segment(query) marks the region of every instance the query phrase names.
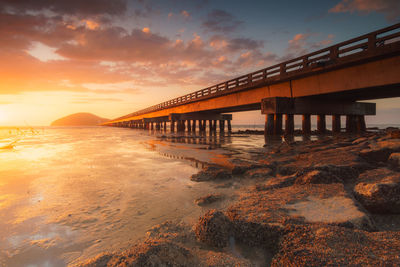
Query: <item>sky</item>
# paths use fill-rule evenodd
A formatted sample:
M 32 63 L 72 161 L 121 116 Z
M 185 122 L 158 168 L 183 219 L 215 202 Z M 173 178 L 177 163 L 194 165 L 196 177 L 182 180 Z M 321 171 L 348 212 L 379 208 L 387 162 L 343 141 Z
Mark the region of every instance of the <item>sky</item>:
M 90 112 L 99 116 L 112 119 L 261 68 L 391 25 L 400 21 L 400 0 L 358 0 L 250 1 L 197 0 L 193 1 L 175 0 L 152 1 L 148 0 L 0 0 L 0 126 L 23 125 L 49 125 L 54 119 L 78 112 Z M 400 98 L 378 100 L 378 115 L 371 122 L 400 123 Z M 264 121 L 263 116 L 258 112 L 234 114 L 234 123 L 256 124 Z

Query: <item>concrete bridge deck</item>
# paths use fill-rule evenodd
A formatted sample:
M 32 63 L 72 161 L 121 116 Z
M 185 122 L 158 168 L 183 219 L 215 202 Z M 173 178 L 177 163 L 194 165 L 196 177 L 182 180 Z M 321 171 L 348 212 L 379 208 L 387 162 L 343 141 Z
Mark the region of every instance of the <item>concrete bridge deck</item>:
M 322 116 L 329 114 L 337 116 L 333 124 L 337 125 L 338 116 L 343 115 L 348 116 L 348 127 L 353 130 L 357 127 L 349 125 L 358 122 L 360 130 L 366 127 L 362 116 L 375 114 L 375 107 L 357 103 L 354 101 L 400 96 L 400 23 L 305 55 L 301 56 L 261 70 L 241 76 L 195 92 L 143 109 L 108 122 L 104 125 L 130 127 L 134 125 L 144 128 L 152 127 L 152 122 L 158 123 L 162 122 L 171 124 L 171 131 L 175 121 L 178 122 L 178 131 L 183 129 L 179 125 L 182 121 L 192 121 L 191 125 L 186 128 L 193 130 L 192 124 L 198 122 L 200 127 L 208 119 L 211 130 L 216 128 L 212 122 L 230 120 L 214 117 L 222 113 L 255 110 L 262 110 L 267 119 L 274 121 L 267 132 L 279 134 L 280 128 L 279 117 L 283 114 L 289 115 L 300 114 L 308 116 L 312 114 L 319 115 L 322 121 Z M 271 98 L 288 99 L 303 99 L 299 101 L 290 101 L 291 105 L 303 106 L 300 111 L 296 108 L 278 111 L 266 106 Z M 303 109 L 311 103 L 315 103 L 315 98 L 320 103 L 330 103 L 331 110 L 315 108 L 311 110 Z M 308 124 L 308 118 L 302 128 L 307 132 Z M 334 108 L 342 104 L 346 105 L 346 109 Z M 289 135 L 291 125 L 287 125 Z M 271 131 L 271 127 L 278 128 Z M 292 123 L 289 117 L 288 124 Z M 147 126 L 145 121 L 151 123 Z

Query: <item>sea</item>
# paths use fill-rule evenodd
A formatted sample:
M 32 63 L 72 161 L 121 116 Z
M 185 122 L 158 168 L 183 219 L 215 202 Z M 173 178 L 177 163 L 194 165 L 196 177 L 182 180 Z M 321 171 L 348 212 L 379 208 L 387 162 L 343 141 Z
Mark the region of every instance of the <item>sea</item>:
M 190 176 L 196 173 L 207 163 L 229 164 L 231 157 L 251 158 L 251 153 L 268 152 L 263 135 L 231 134 L 204 135 L 194 134 L 172 134 L 164 132 L 153 132 L 125 128 L 103 127 L 1 127 L 0 135 L 0 266 L 64 266 L 77 264 L 105 252 L 117 252 L 127 248 L 146 236 L 146 232 L 154 226 L 168 220 L 194 223 L 207 209 L 197 205 L 193 200 L 210 193 L 220 193 L 229 195 L 232 190 L 228 187 L 217 187 L 211 183 L 192 182 Z M 260 130 L 264 127 L 260 125 L 235 125 L 233 131 L 248 129 Z M 220 208 L 230 203 L 222 202 Z

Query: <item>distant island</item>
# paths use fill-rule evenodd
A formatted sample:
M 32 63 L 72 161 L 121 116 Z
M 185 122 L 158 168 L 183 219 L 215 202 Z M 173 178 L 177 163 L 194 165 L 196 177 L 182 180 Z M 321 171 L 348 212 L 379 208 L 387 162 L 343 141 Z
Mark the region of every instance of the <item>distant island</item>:
M 50 126 L 95 126 L 103 123 L 109 120 L 109 119 L 99 117 L 93 114 L 89 113 L 75 113 L 59 119 L 52 122 Z

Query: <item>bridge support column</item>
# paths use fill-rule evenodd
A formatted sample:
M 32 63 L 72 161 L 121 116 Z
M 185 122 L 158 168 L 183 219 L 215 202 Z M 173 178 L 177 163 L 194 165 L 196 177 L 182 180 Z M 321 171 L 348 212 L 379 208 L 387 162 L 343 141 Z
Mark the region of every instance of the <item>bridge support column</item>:
M 227 120 L 228 130 L 229 133 L 233 132 L 232 131 L 231 120 Z
M 311 115 L 309 114 L 303 114 L 302 117 L 302 133 L 305 135 L 310 135 L 311 133 Z
M 160 123 L 158 122 L 156 122 L 156 130 L 160 130 L 161 128 Z
M 326 131 L 326 116 L 324 115 L 317 115 L 317 130 L 319 134 L 324 134 Z
M 175 122 L 176 121 L 172 120 L 170 122 L 170 131 L 173 132 L 175 131 Z
M 282 114 L 274 114 L 274 134 L 277 135 L 281 135 L 282 133 Z
M 167 131 L 167 123 L 168 122 L 164 121 L 164 125 L 163 130 L 166 131 Z
M 285 114 L 285 134 L 288 135 L 293 135 L 294 133 L 294 115 L 292 114 Z
M 178 124 L 177 128 L 178 126 L 178 132 L 180 132 L 184 131 L 183 128 L 183 123 L 180 119 L 177 123 Z
M 191 120 L 187 120 L 187 131 L 190 133 L 192 129 Z
M 213 125 L 212 127 L 213 121 L 211 120 L 209 120 L 209 132 L 211 133 L 213 130 Z
M 217 126 L 217 120 L 214 120 L 213 123 L 213 132 L 216 132 Z
M 223 133 L 225 129 L 225 120 L 219 120 L 219 123 L 220 133 Z
M 341 116 L 339 115 L 332 115 L 332 133 L 340 133 L 341 131 Z
M 265 130 L 264 135 L 269 135 L 267 136 L 273 135 L 274 131 L 274 114 L 268 114 L 266 115 Z
M 358 115 L 357 118 L 357 132 L 362 133 L 360 132 L 365 132 L 366 130 L 366 126 L 365 119 L 364 115 Z
M 192 125 L 192 132 L 195 133 L 196 131 L 196 120 L 193 120 Z
M 182 130 L 182 132 L 185 132 L 186 130 L 186 125 L 185 120 L 181 120 Z
M 354 115 L 346 115 L 346 132 L 348 133 L 352 133 L 356 132 L 357 128 L 356 123 L 356 116 Z

